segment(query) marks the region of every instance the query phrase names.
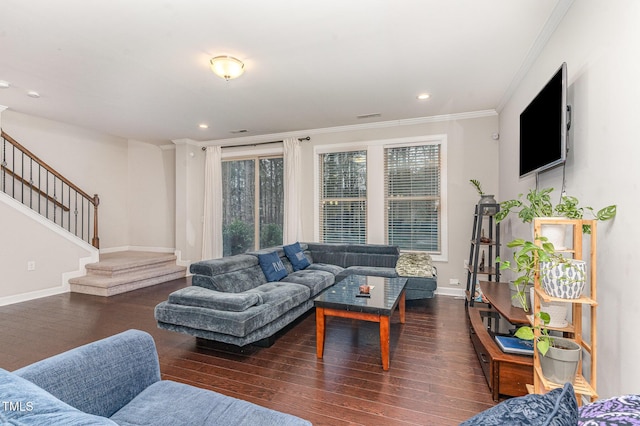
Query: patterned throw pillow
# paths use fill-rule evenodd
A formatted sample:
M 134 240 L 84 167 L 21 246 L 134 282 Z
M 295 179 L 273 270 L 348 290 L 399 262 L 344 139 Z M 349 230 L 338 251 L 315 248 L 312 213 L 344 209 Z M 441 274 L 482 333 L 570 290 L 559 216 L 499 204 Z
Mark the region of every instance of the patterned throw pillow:
M 310 263 L 304 254 L 299 242 L 297 242 L 292 244 L 283 246 L 284 251 L 287 257 L 291 263 L 293 267 L 294 271 L 302 270 L 310 266 Z
M 576 426 L 578 418 L 578 408 L 572 383 L 566 383 L 563 388 L 555 389 L 543 395 L 534 394 L 509 399 L 463 422 L 460 426 L 494 426 L 513 425 L 528 426 Z
M 271 252 L 266 254 L 259 254 L 258 257 L 260 266 L 268 282 L 275 282 L 280 280 L 288 275 L 287 271 L 284 265 L 276 252 Z
M 596 401 L 592 403 L 580 407 L 579 414 L 578 425 L 583 426 L 595 425 L 602 426 L 625 425 L 640 425 L 640 395 L 630 394 Z

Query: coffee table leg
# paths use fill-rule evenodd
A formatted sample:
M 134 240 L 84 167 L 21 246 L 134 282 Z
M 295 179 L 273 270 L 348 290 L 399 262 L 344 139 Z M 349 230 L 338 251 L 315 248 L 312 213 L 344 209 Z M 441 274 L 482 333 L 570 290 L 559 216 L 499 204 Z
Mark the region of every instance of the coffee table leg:
M 323 353 L 325 334 L 325 321 L 324 308 L 320 308 L 316 307 L 316 350 L 318 359 L 323 359 Z
M 406 294 L 404 290 L 400 296 L 399 305 L 400 321 L 403 325 L 405 322 L 405 312 L 406 298 Z
M 381 354 L 383 370 L 389 370 L 389 357 L 390 335 L 390 316 L 380 316 L 380 338 Z

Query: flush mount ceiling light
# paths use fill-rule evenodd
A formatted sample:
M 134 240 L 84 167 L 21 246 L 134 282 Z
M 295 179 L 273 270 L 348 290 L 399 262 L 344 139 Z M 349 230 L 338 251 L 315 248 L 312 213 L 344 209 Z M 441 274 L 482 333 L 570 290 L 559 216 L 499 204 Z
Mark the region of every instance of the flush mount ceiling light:
M 40 94 L 37 91 L 31 90 L 27 92 L 27 96 L 31 97 L 32 98 L 40 98 Z
M 2 80 L 0 80 L 0 88 L 8 88 L 10 87 L 10 83 L 6 81 Z
M 208 129 L 209 126 L 205 123 L 201 123 L 200 125 L 199 123 L 199 128 L 202 129 Z
M 423 94 L 419 94 L 417 97 L 418 100 L 425 100 L 430 98 L 430 94 L 426 93 L 421 93 Z
M 218 56 L 210 59 L 210 65 L 213 72 L 220 77 L 228 81 L 228 80 L 236 78 L 243 74 L 244 70 L 244 63 L 236 58 L 229 56 Z

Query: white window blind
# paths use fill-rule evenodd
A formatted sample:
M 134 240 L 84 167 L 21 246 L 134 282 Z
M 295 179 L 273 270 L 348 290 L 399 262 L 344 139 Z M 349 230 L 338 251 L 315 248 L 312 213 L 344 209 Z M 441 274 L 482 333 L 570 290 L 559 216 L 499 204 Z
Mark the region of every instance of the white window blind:
M 320 242 L 351 243 L 366 243 L 366 232 L 367 162 L 366 151 L 351 151 L 347 152 L 326 153 L 319 156 L 320 184 Z
M 441 179 L 441 151 L 439 143 L 416 146 L 392 147 L 385 149 L 385 194 L 387 239 L 389 244 L 398 245 L 401 249 L 425 251 L 436 253 L 441 252 L 441 219 L 440 215 Z

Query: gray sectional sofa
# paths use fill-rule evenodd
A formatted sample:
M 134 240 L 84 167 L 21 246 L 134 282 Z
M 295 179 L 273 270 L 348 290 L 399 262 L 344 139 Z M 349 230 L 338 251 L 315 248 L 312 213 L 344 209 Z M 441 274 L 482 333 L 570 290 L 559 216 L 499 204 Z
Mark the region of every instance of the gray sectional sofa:
M 398 277 L 395 267 L 400 254 L 397 246 L 361 244 L 301 243 L 299 256 L 307 266 L 300 270 L 297 259 L 292 263 L 281 246 L 218 259 L 206 260 L 191 264 L 192 286 L 181 289 L 170 294 L 168 299 L 155 307 L 155 317 L 160 328 L 188 334 L 199 338 L 241 346 L 254 343 L 270 345 L 274 335 L 313 307 L 313 299 L 323 291 L 346 276 L 353 274 Z M 408 277 L 406 296 L 409 300 L 433 297 L 437 284 L 437 277 Z M 278 271 L 286 276 L 274 280 L 268 280 L 259 262 L 275 251 L 282 267 L 287 271 Z
M 311 426 L 310 422 L 294 416 L 276 411 L 218 393 L 181 383 L 161 379 L 158 356 L 153 338 L 148 333 L 137 330 L 130 330 L 71 350 L 43 360 L 12 372 L 0 369 L 0 425 L 134 425 L 175 426 L 218 425 L 223 426 L 244 425 L 248 426 L 265 425 Z

